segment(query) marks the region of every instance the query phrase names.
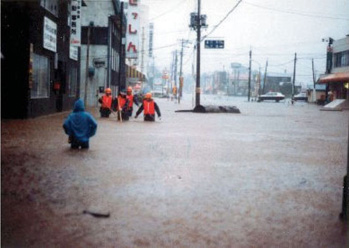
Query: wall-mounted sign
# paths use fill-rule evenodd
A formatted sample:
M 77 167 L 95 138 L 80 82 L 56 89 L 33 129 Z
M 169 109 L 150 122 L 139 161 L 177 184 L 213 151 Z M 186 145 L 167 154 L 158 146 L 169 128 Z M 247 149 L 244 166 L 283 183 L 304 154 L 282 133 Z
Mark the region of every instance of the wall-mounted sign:
M 71 25 L 70 44 L 76 46 L 80 46 L 81 44 L 81 0 L 72 0 L 71 3 Z
M 43 40 L 43 46 L 44 48 L 54 52 L 58 51 L 57 50 L 57 24 L 48 18 L 44 16 Z
M 139 12 L 140 14 L 139 5 L 140 0 L 129 0 L 127 15 L 127 19 L 128 21 L 127 25 L 126 38 L 127 42 L 126 43 L 126 58 L 131 59 L 137 59 L 138 57 L 139 41 L 140 25 L 140 21 Z
M 70 47 L 69 58 L 73 60 L 78 61 L 78 52 L 79 48 L 76 46 L 70 45 Z

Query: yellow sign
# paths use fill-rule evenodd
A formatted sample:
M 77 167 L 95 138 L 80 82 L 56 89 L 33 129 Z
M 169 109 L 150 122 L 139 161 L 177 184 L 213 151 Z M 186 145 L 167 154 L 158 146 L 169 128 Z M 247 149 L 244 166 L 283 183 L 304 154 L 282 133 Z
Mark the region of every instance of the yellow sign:
M 347 89 L 349 89 L 349 82 L 345 83 L 344 82 L 344 87 Z

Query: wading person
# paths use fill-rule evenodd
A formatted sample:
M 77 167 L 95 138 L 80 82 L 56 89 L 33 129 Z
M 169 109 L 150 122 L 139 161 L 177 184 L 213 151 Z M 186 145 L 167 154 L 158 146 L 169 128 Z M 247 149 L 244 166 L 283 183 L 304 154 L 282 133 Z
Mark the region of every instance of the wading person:
M 160 119 L 161 119 L 161 115 L 160 110 L 158 106 L 154 101 L 152 98 L 152 97 L 151 93 L 147 93 L 144 98 L 143 103 L 136 113 L 135 118 L 137 118 L 139 114 L 143 111 L 144 111 L 144 121 L 155 121 L 155 112 L 156 112 L 159 118 Z
M 112 110 L 111 111 L 112 103 L 112 96 L 111 94 L 112 92 L 110 88 L 108 88 L 105 90 L 105 94 L 98 100 L 101 105 L 100 110 L 101 117 L 105 117 L 108 118 Z
M 129 117 L 131 117 L 133 112 L 133 104 L 137 104 L 135 105 L 139 106 L 137 99 L 137 97 L 136 99 L 132 93 L 132 87 L 128 87 L 127 92 L 126 98 L 128 99 L 128 103 L 127 112 Z
M 83 149 L 89 149 L 89 138 L 96 134 L 97 127 L 97 123 L 91 114 L 85 111 L 83 101 L 80 99 L 75 102 L 73 111 L 64 122 L 63 127 L 65 132 L 69 137 L 69 143 L 71 143 L 71 149 L 77 149 L 80 147 Z
M 125 92 L 123 91 L 121 91 L 116 99 L 115 103 L 115 107 L 118 112 L 118 119 L 120 122 L 120 116 L 122 119 L 122 121 L 126 121 L 129 120 L 129 115 L 127 111 L 128 106 L 129 104 L 129 100 L 128 100 Z

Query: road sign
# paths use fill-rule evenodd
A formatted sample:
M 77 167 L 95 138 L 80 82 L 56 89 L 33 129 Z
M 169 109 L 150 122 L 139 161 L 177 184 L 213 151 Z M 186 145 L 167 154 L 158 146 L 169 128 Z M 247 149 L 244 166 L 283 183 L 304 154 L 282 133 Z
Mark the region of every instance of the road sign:
M 205 48 L 212 49 L 224 49 L 224 40 L 205 40 Z

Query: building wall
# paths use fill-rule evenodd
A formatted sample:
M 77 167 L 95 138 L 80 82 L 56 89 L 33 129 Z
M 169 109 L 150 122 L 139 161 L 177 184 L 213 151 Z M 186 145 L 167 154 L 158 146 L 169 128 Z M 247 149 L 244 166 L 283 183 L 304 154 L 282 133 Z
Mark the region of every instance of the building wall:
M 107 64 L 108 50 L 107 46 L 103 45 L 91 45 L 89 53 L 90 53 L 90 65 L 89 67 L 94 69 L 94 76 L 87 76 L 87 84 L 88 88 L 87 93 L 87 106 L 97 106 L 97 97 L 100 95 L 98 91 L 100 87 L 107 87 Z M 81 78 L 80 95 L 81 99 L 84 99 L 85 92 L 86 72 L 86 65 L 87 51 L 86 46 L 83 46 L 81 50 Z M 105 61 L 105 66 L 99 66 L 93 61 Z
M 111 15 L 115 14 L 115 12 L 113 6 L 112 0 L 108 1 L 106 0 L 102 1 L 90 0 L 84 0 L 87 6 L 83 7 L 82 8 L 82 14 L 81 25 L 83 26 L 87 26 L 89 25 L 91 21 L 93 21 L 95 27 L 107 27 L 108 25 L 108 17 Z
M 18 1 L 14 2 L 6 2 L 2 3 L 2 53 L 4 57 L 1 62 L 2 72 L 2 118 L 21 118 L 34 117 L 71 109 L 78 93 L 78 87 L 72 96 L 68 91 L 69 74 L 72 68 L 79 68 L 79 61 L 74 61 L 69 58 L 69 42 L 70 30 L 67 23 L 68 17 L 68 1 L 59 1 L 58 10 L 58 16 L 56 16 L 41 6 L 39 1 Z M 34 98 L 31 95 L 33 82 L 39 81 L 31 77 L 30 66 L 32 63 L 34 73 L 39 71 L 39 66 L 37 60 L 30 64 L 30 59 L 34 57 L 44 58 L 47 63 L 49 70 L 49 79 L 45 78 L 40 80 L 46 84 L 47 90 L 45 96 Z M 52 21 L 57 24 L 57 30 L 56 41 L 57 50 L 54 52 L 43 47 L 44 27 L 44 17 L 48 18 Z M 61 85 L 60 89 L 56 90 L 54 88 L 55 83 Z
M 333 42 L 333 67 L 331 72 L 333 73 L 342 72 L 348 72 L 349 70 L 349 66 L 337 67 L 335 65 L 335 55 L 336 53 L 348 51 L 349 53 L 349 36 L 347 36 L 347 37 Z M 349 58 L 347 58 L 348 59 L 349 61 Z
M 121 60 L 119 53 L 121 40 L 120 35 L 121 31 L 117 24 L 120 13 L 116 13 L 115 7 L 114 3 L 121 4 L 116 1 L 92 1 L 88 0 L 84 2 L 88 5 L 82 8 L 82 25 L 81 68 L 81 98 L 85 97 L 86 66 L 87 52 L 87 34 L 88 26 L 94 23 L 90 29 L 90 39 L 89 56 L 88 69 L 93 71 L 93 75 L 87 76 L 87 99 L 86 104 L 89 106 L 98 106 L 97 98 L 103 94 L 99 92 L 100 87 L 110 87 L 116 89 L 119 84 L 119 64 Z M 96 64 L 96 60 L 105 64 L 102 66 Z M 115 95 L 115 90 L 113 90 L 113 95 Z

